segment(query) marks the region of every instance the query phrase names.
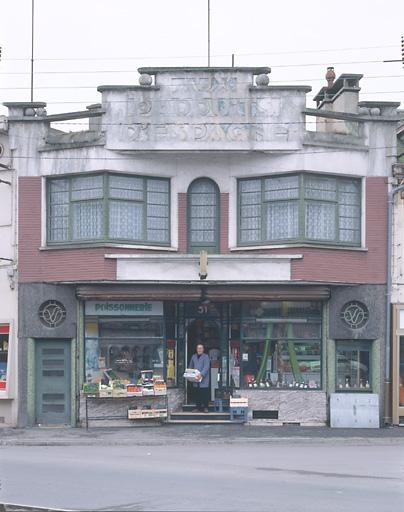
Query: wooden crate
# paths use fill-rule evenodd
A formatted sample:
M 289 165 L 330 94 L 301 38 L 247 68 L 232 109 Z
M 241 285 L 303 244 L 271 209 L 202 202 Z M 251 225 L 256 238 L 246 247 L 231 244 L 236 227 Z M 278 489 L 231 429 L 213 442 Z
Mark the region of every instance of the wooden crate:
M 167 409 L 128 409 L 128 419 L 134 419 L 132 420 L 141 419 L 152 419 L 167 418 Z
M 236 398 L 230 397 L 230 406 L 231 408 L 235 407 L 240 408 L 248 408 L 248 398 Z

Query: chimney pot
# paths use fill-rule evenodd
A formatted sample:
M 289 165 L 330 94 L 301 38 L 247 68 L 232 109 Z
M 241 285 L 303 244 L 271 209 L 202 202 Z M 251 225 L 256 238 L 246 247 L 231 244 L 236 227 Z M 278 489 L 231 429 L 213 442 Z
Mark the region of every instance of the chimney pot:
M 336 75 L 333 67 L 329 66 L 331 67 L 327 67 L 327 71 L 325 77 L 327 81 L 328 87 L 329 89 L 334 83 L 334 81 L 336 77 Z

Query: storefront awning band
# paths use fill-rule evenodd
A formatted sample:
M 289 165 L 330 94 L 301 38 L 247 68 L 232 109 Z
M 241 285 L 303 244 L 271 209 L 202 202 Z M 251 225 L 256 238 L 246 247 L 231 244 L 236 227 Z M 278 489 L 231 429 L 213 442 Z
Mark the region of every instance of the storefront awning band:
M 78 298 L 84 300 L 96 299 L 113 300 L 162 300 L 185 301 L 198 301 L 202 299 L 208 299 L 214 301 L 257 300 L 327 300 L 330 296 L 330 289 L 325 286 L 300 286 L 246 285 L 200 285 L 196 284 L 182 285 L 160 285 L 156 284 L 144 285 L 125 284 L 111 285 L 101 284 L 103 285 L 82 285 L 77 287 L 76 293 Z

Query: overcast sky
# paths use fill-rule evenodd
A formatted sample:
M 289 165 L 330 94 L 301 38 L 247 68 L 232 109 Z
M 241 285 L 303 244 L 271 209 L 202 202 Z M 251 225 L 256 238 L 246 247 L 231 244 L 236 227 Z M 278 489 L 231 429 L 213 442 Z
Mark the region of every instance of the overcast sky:
M 287 0 L 282 2 L 267 0 L 211 0 L 211 65 L 231 65 L 231 53 L 235 53 L 235 65 L 267 65 L 272 68 L 271 79 L 273 83 L 306 83 L 312 86 L 314 94 L 325 82 L 324 77 L 327 65 L 334 65 L 337 75 L 344 72 L 363 73 L 361 99 L 399 100 L 404 108 L 404 70 L 401 63 L 382 63 L 388 59 L 401 59 L 400 39 L 404 32 L 404 0 L 341 0 L 334 2 L 319 0 Z M 85 105 L 101 100 L 96 85 L 138 83 L 137 67 L 152 65 L 207 65 L 207 0 L 35 0 L 35 100 L 47 101 L 49 113 L 83 109 Z M 0 102 L 29 100 L 31 0 L 0 0 L 0 44 L 3 48 L 3 58 L 0 64 Z M 313 106 L 310 95 L 307 106 Z M 2 106 L 0 113 L 7 113 Z

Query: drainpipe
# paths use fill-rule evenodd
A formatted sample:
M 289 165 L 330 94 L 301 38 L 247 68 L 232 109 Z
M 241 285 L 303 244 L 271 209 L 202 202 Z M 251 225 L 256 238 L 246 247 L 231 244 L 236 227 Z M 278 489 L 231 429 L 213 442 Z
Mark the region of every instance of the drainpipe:
M 392 417 L 391 410 L 391 306 L 392 284 L 392 265 L 393 243 L 393 208 L 395 195 L 404 190 L 404 184 L 393 189 L 388 192 L 388 209 L 387 246 L 387 269 L 386 302 L 386 326 L 385 357 L 385 393 L 384 416 L 385 424 L 387 423 L 391 424 Z

